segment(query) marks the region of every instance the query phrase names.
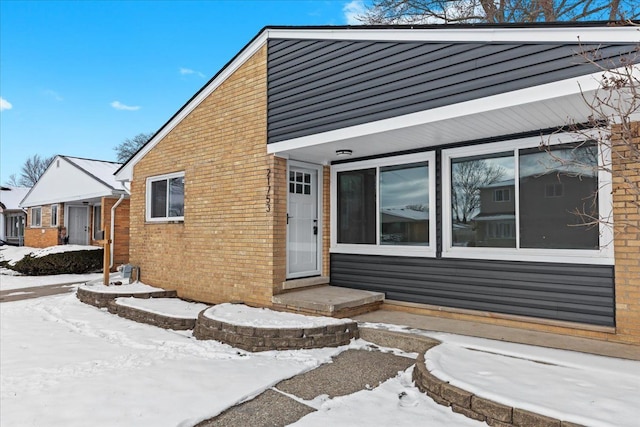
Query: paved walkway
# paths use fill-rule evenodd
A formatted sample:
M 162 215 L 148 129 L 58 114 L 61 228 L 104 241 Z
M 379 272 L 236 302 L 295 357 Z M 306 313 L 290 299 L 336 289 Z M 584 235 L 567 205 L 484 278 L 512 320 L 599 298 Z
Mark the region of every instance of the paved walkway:
M 9 302 L 35 298 L 71 292 L 74 291 L 78 282 L 65 283 L 48 285 L 33 287 L 4 290 L 0 291 L 0 302 Z
M 414 359 L 404 357 L 378 351 L 356 350 L 347 350 L 333 358 L 333 362 L 283 381 L 253 399 L 230 408 L 216 417 L 199 423 L 195 427 L 232 427 L 241 426 L 264 427 L 276 427 L 285 426 L 295 422 L 316 409 L 300 401 L 310 401 L 321 395 L 327 395 L 331 398 L 351 394 L 361 390 L 374 387 L 405 370 L 415 363 Z

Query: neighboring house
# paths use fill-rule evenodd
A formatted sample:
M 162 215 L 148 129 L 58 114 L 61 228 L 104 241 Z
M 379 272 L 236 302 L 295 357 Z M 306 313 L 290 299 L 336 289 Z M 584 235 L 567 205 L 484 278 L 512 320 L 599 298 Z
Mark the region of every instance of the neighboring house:
M 25 232 L 25 245 L 33 247 L 45 247 L 62 244 L 93 245 L 100 245 L 104 235 L 105 226 L 110 228 L 113 244 L 113 259 L 114 265 L 122 264 L 128 262 L 129 224 L 129 204 L 128 193 L 122 183 L 114 179 L 114 172 L 122 165 L 118 163 L 57 155 L 36 183 L 21 202 L 20 206 L 28 211 L 27 224 Z
M 140 267 L 144 283 L 177 290 L 182 297 L 213 303 L 236 301 L 269 307 L 284 283 L 307 277 L 328 276 L 333 285 L 386 293 L 385 307 L 401 310 L 640 344 L 640 322 L 638 232 L 631 226 L 615 234 L 603 222 L 585 241 L 573 230 L 561 241 L 545 239 L 536 222 L 539 213 L 535 206 L 558 203 L 569 187 L 529 192 L 526 172 L 540 162 L 553 164 L 538 147 L 544 138 L 562 158 L 576 137 L 557 132 L 570 119 L 586 123 L 592 112 L 583 99 L 593 96 L 605 67 L 617 66 L 622 57 L 635 62 L 640 35 L 637 27 L 602 24 L 557 24 L 383 27 L 266 27 L 172 117 L 116 174 L 117 179 L 131 184 L 130 261 Z M 512 244 L 465 245 L 455 239 L 468 239 L 476 233 L 470 223 L 478 208 L 478 185 L 498 179 L 514 181 L 497 196 L 512 206 L 507 219 L 490 233 L 511 239 Z M 611 175 L 601 171 L 597 177 L 597 217 L 623 219 L 639 221 L 626 213 L 624 189 L 611 185 Z M 563 218 L 550 233 L 564 233 L 569 226 Z M 453 191 L 475 181 L 475 188 L 459 195 Z M 465 223 L 458 222 L 456 211 L 470 213 Z M 630 179 L 638 181 L 637 164 L 631 166 Z M 595 63 L 577 54 L 586 49 Z
M 0 186 L 0 241 L 13 245 L 23 245 L 25 221 L 26 221 L 26 213 L 20 208 L 19 204 L 30 188 L 20 187 Z

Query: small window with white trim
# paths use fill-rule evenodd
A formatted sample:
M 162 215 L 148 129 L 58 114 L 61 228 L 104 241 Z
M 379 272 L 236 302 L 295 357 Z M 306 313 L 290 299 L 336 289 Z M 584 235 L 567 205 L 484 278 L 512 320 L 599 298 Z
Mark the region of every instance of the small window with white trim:
M 332 169 L 332 224 L 332 251 L 350 253 L 430 256 L 435 253 L 435 207 L 434 203 L 435 187 L 435 154 L 430 152 L 335 165 Z
M 101 205 L 93 205 L 93 227 L 92 225 L 93 232 L 93 240 L 104 240 L 104 235 L 102 231 L 102 212 Z
M 608 238 L 610 231 L 603 220 L 610 210 L 610 199 L 604 189 L 611 178 L 601 169 L 602 154 L 597 144 L 589 142 L 567 143 L 561 138 L 547 148 L 541 148 L 538 137 L 525 140 L 509 141 L 447 150 L 443 150 L 443 255 L 494 258 L 520 260 L 533 260 L 543 257 L 555 261 L 564 257 L 600 259 L 612 256 Z
M 184 172 L 170 174 L 147 178 L 146 187 L 146 221 L 184 221 Z
M 58 204 L 52 204 L 50 208 L 51 208 L 51 218 L 50 225 L 53 227 L 58 225 Z
M 32 207 L 31 210 L 31 227 L 41 227 L 42 221 L 42 208 L 40 207 Z

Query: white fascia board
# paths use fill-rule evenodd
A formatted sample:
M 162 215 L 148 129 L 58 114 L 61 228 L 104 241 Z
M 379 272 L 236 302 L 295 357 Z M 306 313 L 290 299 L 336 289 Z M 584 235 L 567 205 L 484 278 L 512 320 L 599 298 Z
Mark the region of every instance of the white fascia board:
M 333 142 L 411 127 L 491 111 L 573 95 L 592 92 L 599 88 L 602 71 L 592 74 L 527 88 L 505 93 L 449 105 L 419 112 L 335 130 L 268 144 L 266 151 L 270 154 Z
M 109 191 L 107 192 L 99 192 L 88 194 L 80 194 L 72 197 L 58 198 L 43 199 L 30 201 L 26 204 L 21 204 L 22 208 L 34 207 L 35 206 L 40 206 L 58 203 L 64 203 L 85 201 L 97 198 L 112 196 L 117 196 L 123 193 L 121 192 L 115 192 Z
M 170 132 L 232 74 L 250 58 L 265 44 L 269 37 L 269 30 L 263 32 L 259 35 L 237 55 L 237 57 L 230 63 L 191 100 L 183 107 L 181 111 L 168 122 L 140 151 L 115 174 L 116 180 L 123 182 L 131 181 L 133 177 L 133 168 L 137 162 L 141 159 L 152 149 Z
M 520 28 L 457 28 L 393 29 L 361 29 L 357 28 L 349 29 L 344 28 L 328 29 L 324 28 L 312 29 L 268 29 L 269 38 L 278 39 L 352 40 L 383 41 L 419 41 L 442 42 L 514 42 L 537 43 L 553 42 L 584 43 L 636 43 L 640 42 L 640 28 L 628 26 L 626 27 L 574 27 L 552 28 L 548 27 Z

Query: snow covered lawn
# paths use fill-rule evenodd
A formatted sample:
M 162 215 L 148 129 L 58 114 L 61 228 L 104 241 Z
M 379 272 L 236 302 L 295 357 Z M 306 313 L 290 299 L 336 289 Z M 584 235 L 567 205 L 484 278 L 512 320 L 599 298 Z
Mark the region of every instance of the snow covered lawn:
M 131 425 L 142 426 L 190 426 L 259 393 L 284 379 L 318 366 L 346 348 L 362 348 L 367 344 L 361 340 L 354 341 L 350 346 L 312 350 L 248 353 L 214 341 L 197 341 L 187 332 L 176 332 L 130 321 L 78 301 L 73 293 L 0 304 L 0 425 L 95 426 Z M 495 401 L 589 426 L 635 427 L 640 416 L 640 362 L 631 361 L 442 333 L 410 330 L 444 342 L 426 353 L 426 363 L 434 375 L 462 388 Z M 412 386 L 409 370 L 374 389 L 332 399 L 319 397 L 307 403 L 319 410 L 297 421 L 296 426 L 425 425 L 432 427 L 486 425 L 467 418 L 435 403 Z M 253 317 L 243 306 L 221 306 L 218 316 L 229 316 L 235 309 L 241 322 L 265 324 L 288 322 L 283 316 L 264 310 L 256 310 L 265 318 Z M 131 302 L 164 314 L 177 309 L 163 299 L 157 301 Z M 408 332 L 406 328 L 392 325 L 367 324 L 363 326 Z M 16 276 L 16 280 L 46 280 Z
M 283 379 L 316 367 L 341 350 L 333 348 L 303 351 L 273 352 L 250 354 L 213 341 L 196 341 L 189 333 L 169 331 L 123 319 L 78 301 L 74 294 L 57 296 L 1 304 L 0 389 L 0 425 L 13 426 L 47 425 L 52 426 L 161 426 L 192 425 L 260 392 Z

